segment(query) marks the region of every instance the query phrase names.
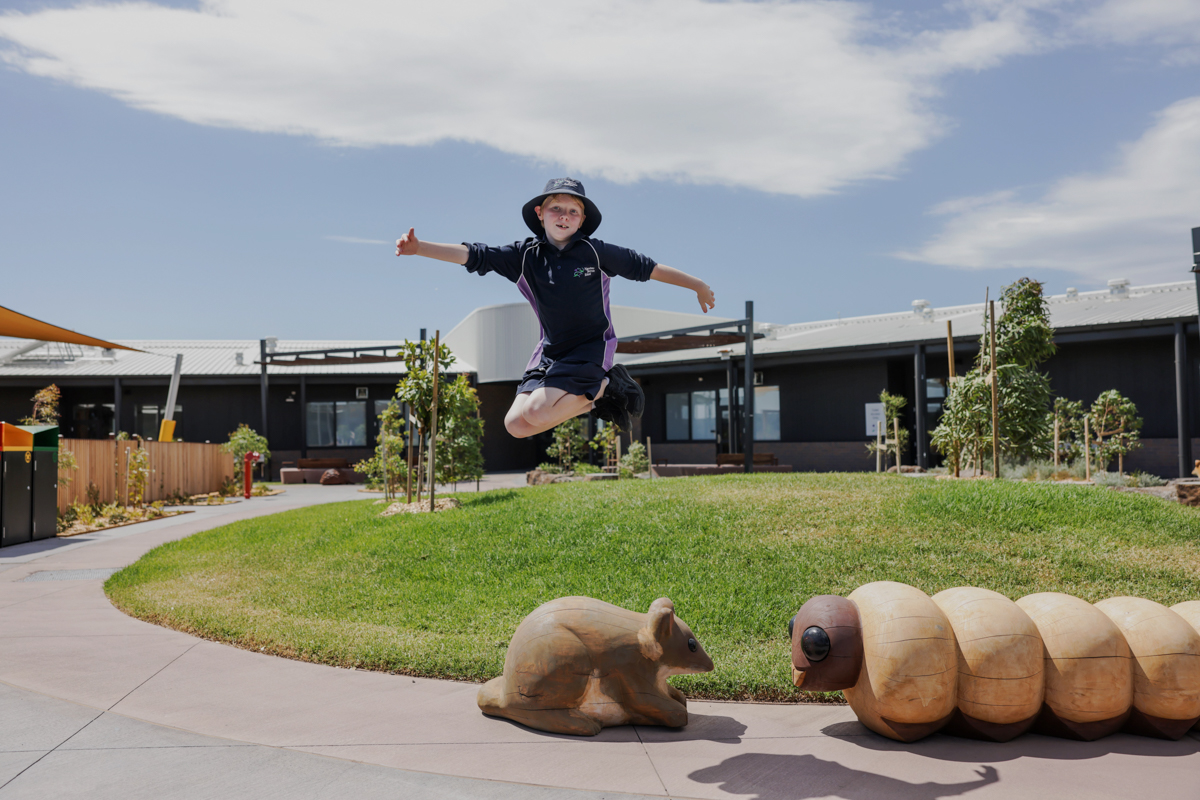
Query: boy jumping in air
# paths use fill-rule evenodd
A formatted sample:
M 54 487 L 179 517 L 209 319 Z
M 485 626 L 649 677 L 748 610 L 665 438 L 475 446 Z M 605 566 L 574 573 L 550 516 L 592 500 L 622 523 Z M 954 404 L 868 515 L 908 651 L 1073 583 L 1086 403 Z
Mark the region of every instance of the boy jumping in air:
M 440 244 L 418 240 L 413 228 L 396 242 L 396 255 L 419 255 L 459 264 L 480 275 L 495 271 L 517 284 L 518 289 L 531 304 L 541 326 L 541 339 L 531 358 L 504 423 L 514 437 L 525 438 L 550 429 L 587 412 L 629 431 L 633 417 L 640 417 L 644 403 L 643 391 L 622 366 L 614 364 L 617 341 L 609 307 L 609 282 L 613 275 L 643 282 L 652 279 L 695 291 L 704 314 L 716 304 L 712 289 L 703 281 L 631 250 L 590 238 L 601 222 L 601 214 L 594 202 L 587 198 L 582 183 L 568 177 L 549 180 L 542 192 L 523 206 L 523 219 L 535 236 L 510 245 L 492 247 L 482 244 Z

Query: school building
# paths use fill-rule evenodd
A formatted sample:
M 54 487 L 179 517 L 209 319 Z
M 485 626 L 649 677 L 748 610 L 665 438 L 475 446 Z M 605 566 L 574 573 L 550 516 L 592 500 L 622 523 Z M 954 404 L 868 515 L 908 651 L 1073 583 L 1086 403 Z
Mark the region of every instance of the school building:
M 344 457 L 353 462 L 370 454 L 381 412 L 404 369 L 394 347 L 414 329 L 391 341 L 303 341 L 266 339 L 255 341 L 121 341 L 142 353 L 63 345 L 0 339 L 0 419 L 11 422 L 30 413 L 32 393 L 53 382 L 61 388 L 62 435 L 72 438 L 103 438 L 119 430 L 154 438 L 161 422 L 176 354 L 184 354 L 175 413 L 177 436 L 190 441 L 222 441 L 242 422 L 266 433 L 273 449 L 272 471 L 304 457 Z M 904 462 L 932 466 L 941 461 L 929 446 L 929 432 L 937 425 L 949 373 L 948 322 L 952 330 L 956 374 L 966 373 L 975 359 L 983 318 L 983 303 L 940 308 L 915 299 L 909 308 L 888 314 L 789 324 L 756 323 L 753 362 L 755 451 L 769 452 L 798 471 L 871 470 L 875 463 L 864 445 L 875 436 L 866 412 L 882 390 L 908 397 L 906 426 L 916 434 Z M 1103 291 L 1065 293 L 1048 298 L 1058 352 L 1045 364 L 1055 394 L 1090 404 L 1100 392 L 1113 387 L 1135 401 L 1144 420 L 1142 448 L 1126 459 L 1126 468 L 1174 478 L 1200 449 L 1191 432 L 1200 432 L 1200 357 L 1196 284 L 1191 281 L 1143 286 L 1116 279 Z M 672 351 L 669 341 L 617 357 L 646 390 L 647 410 L 632 435 L 651 440 L 655 461 L 712 464 L 718 453 L 739 452 L 746 346 L 739 342 Z M 467 375 L 479 392 L 485 425 L 485 462 L 489 470 L 527 469 L 541 462 L 548 435 L 517 441 L 504 432 L 503 418 L 538 337 L 537 321 L 526 303 L 477 308 L 442 338 L 459 358 L 452 371 Z M 728 318 L 614 306 L 614 327 L 623 338 L 727 322 Z

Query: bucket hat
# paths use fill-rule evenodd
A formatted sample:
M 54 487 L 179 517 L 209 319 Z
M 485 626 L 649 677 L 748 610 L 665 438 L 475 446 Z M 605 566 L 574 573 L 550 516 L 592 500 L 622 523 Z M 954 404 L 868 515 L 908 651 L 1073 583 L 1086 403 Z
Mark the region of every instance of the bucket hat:
M 602 215 L 596 204 L 587 198 L 583 184 L 579 181 L 569 177 L 552 179 L 548 181 L 543 192 L 526 203 L 522 210 L 523 219 L 531 231 L 538 236 L 544 234 L 544 229 L 535 211 L 536 207 L 542 204 L 545 198 L 554 194 L 565 194 L 579 198 L 585 208 L 585 218 L 580 229 L 582 236 L 591 236 L 601 223 Z

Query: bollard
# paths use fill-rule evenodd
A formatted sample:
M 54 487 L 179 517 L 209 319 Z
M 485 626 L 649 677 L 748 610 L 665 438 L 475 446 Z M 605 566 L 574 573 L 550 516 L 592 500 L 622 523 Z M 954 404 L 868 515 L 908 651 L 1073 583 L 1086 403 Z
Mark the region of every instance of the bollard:
M 259 461 L 261 457 L 259 453 L 255 452 L 250 452 L 245 454 L 244 459 L 244 498 L 248 500 L 251 496 L 252 482 L 252 470 L 253 464 Z

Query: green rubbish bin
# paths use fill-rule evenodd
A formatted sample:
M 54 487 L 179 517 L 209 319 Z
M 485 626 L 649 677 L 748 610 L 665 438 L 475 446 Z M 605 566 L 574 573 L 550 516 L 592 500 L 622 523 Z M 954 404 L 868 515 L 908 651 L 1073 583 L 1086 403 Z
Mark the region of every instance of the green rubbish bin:
M 33 435 L 9 423 L 0 423 L 0 525 L 0 547 L 29 542 L 32 538 L 32 453 Z
M 59 439 L 59 426 L 41 425 L 43 426 L 18 426 L 23 430 L 32 434 L 32 463 L 33 467 L 31 508 L 32 512 L 32 539 L 36 541 L 57 536 L 57 483 Z

